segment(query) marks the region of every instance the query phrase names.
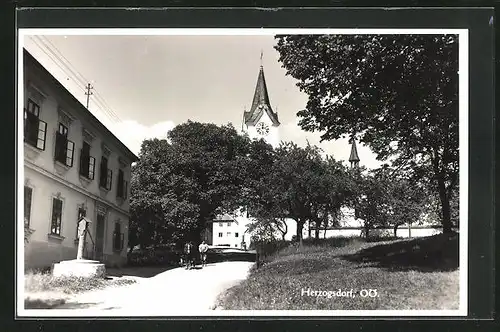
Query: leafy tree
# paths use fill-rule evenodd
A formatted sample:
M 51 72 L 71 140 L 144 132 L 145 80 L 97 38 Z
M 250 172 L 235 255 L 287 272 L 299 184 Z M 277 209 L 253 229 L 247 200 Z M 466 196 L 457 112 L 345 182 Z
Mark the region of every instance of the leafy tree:
M 276 159 L 272 174 L 273 178 L 273 183 L 283 211 L 282 218 L 292 218 L 297 224 L 296 236 L 298 241 L 302 244 L 302 232 L 304 224 L 309 221 L 315 212 L 315 200 L 318 196 L 317 192 L 321 182 L 319 178 L 324 175 L 320 150 L 314 146 L 308 146 L 304 148 L 299 147 L 295 143 L 287 142 L 280 145 L 276 150 Z
M 312 203 L 311 218 L 315 224 L 315 238 L 318 239 L 319 235 L 320 225 L 324 226 L 326 237 L 326 229 L 330 226 L 338 226 L 342 215 L 341 208 L 345 206 L 352 206 L 352 199 L 357 195 L 354 179 L 351 175 L 348 170 L 340 161 L 336 161 L 333 157 L 329 156 L 322 163 L 323 171 L 316 174 L 317 185 L 311 189 L 313 197 Z
M 450 232 L 452 227 L 450 205 L 450 199 L 458 183 L 458 37 L 454 35 L 282 35 L 277 37 L 276 49 L 280 55 L 280 60 L 287 73 L 299 81 L 297 85 L 309 98 L 305 109 L 297 113 L 301 119 L 299 123 L 304 130 L 321 131 L 323 140 L 337 139 L 346 135 L 356 135 L 375 152 L 380 160 L 392 160 L 394 166 L 412 170 L 417 179 L 419 175 L 427 178 L 440 202 L 443 231 Z
M 363 233 L 366 238 L 368 238 L 370 234 L 370 230 L 376 227 L 381 227 L 388 226 L 391 219 L 394 213 L 391 196 L 392 186 L 392 182 L 389 177 L 387 172 L 378 172 L 374 171 L 364 176 L 359 186 L 359 191 L 356 206 L 356 211 L 357 217 L 363 220 Z
M 130 205 L 130 211 L 131 215 L 129 227 L 129 245 L 131 251 L 138 243 L 142 246 L 147 246 L 155 244 L 158 240 L 156 235 L 163 229 L 164 219 L 161 200 L 166 193 L 164 187 L 157 186 L 161 181 L 163 175 L 162 168 L 169 162 L 170 150 L 170 146 L 166 140 L 153 139 L 144 141 L 142 144 L 138 162 L 132 166 Z
M 398 173 L 394 170 L 385 169 L 391 179 L 390 187 L 388 188 L 389 192 L 390 203 L 392 207 L 392 213 L 389 218 L 389 225 L 393 226 L 394 237 L 397 237 L 397 230 L 399 226 L 407 224 L 410 228 L 412 224 L 421 224 L 424 216 L 429 210 L 429 205 L 431 201 L 428 194 L 429 189 L 425 185 L 418 181 L 413 181 L 403 174 Z M 411 228 L 410 230 L 410 237 L 411 235 Z
M 214 219 L 218 213 L 233 211 L 244 202 L 243 192 L 246 176 L 246 160 L 249 149 L 249 138 L 239 135 L 231 125 L 219 126 L 189 121 L 177 126 L 169 133 L 169 141 L 156 139 L 144 141 L 139 156 L 140 160 L 133 169 L 131 185 L 131 236 L 132 242 L 157 244 L 171 242 L 176 243 L 187 240 L 199 241 L 207 222 Z
M 283 225 L 285 223 L 278 219 L 273 218 L 267 219 L 260 218 L 255 221 L 247 225 L 247 231 L 251 236 L 252 242 L 258 241 L 259 242 L 265 242 L 276 241 L 280 237 L 284 242 L 286 232 Z

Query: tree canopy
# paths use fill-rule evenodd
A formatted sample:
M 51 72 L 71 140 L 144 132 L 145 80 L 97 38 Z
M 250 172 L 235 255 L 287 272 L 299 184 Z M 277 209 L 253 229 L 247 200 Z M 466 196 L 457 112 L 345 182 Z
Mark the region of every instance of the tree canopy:
M 299 89 L 308 95 L 307 107 L 296 114 L 301 118 L 299 124 L 305 131 L 322 131 L 322 140 L 331 140 L 346 136 L 356 136 L 377 154 L 378 160 L 391 160 L 393 165 L 411 174 L 416 178 L 425 178 L 440 201 L 443 231 L 452 231 L 450 199 L 458 183 L 458 36 L 454 35 L 278 35 L 275 47 L 280 56 L 279 60 L 289 75 L 297 79 Z
M 177 243 L 181 240 L 199 240 L 207 222 L 213 220 L 217 214 L 235 210 L 244 202 L 242 193 L 246 178 L 246 157 L 249 151 L 249 137 L 239 135 L 232 126 L 219 126 L 189 121 L 175 127 L 168 135 L 169 141 L 156 139 L 144 141 L 139 155 L 140 159 L 133 169 L 130 204 L 132 217 L 131 228 L 135 233 L 131 240 L 141 244 L 157 243 Z

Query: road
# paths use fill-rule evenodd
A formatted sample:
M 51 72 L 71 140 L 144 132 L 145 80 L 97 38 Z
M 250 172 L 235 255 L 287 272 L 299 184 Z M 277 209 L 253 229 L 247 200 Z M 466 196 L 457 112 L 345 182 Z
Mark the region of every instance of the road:
M 217 296 L 227 289 L 237 284 L 246 278 L 253 263 L 249 262 L 223 262 L 210 264 L 202 269 L 187 270 L 183 268 L 178 268 L 166 271 L 150 278 L 135 278 L 137 282 L 130 285 L 94 291 L 77 295 L 62 308 L 73 308 L 81 314 L 95 315 L 100 314 L 108 316 L 165 316 L 202 315 L 213 310 Z

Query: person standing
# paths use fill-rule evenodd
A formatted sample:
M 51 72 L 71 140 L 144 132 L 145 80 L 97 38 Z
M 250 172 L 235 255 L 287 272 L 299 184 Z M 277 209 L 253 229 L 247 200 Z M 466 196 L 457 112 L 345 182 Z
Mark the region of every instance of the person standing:
M 191 242 L 187 242 L 184 247 L 184 252 L 186 267 L 186 269 L 191 269 L 193 264 L 193 245 Z
M 209 248 L 205 241 L 202 241 L 198 248 L 200 253 L 200 256 L 202 267 L 205 266 L 206 266 L 207 254 L 208 248 Z

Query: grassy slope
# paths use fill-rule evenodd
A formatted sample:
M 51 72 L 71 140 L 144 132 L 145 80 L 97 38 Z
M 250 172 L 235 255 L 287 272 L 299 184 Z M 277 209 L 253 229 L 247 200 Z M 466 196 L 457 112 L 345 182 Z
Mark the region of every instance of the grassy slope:
M 230 289 L 220 297 L 218 305 L 224 309 L 239 310 L 358 310 L 449 309 L 458 309 L 459 296 L 458 247 L 458 236 L 437 235 L 425 238 L 373 243 L 367 243 L 354 239 L 347 241 L 330 240 L 321 244 L 286 248 L 275 255 L 272 260 L 252 272 L 249 278 L 242 283 Z M 301 296 L 301 289 L 309 289 L 324 291 L 347 290 L 354 289 L 355 293 L 362 289 L 377 289 L 378 296 L 373 298 L 357 296 L 353 297 L 328 297 Z

